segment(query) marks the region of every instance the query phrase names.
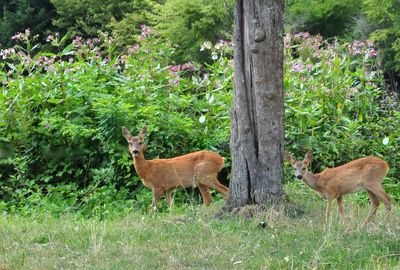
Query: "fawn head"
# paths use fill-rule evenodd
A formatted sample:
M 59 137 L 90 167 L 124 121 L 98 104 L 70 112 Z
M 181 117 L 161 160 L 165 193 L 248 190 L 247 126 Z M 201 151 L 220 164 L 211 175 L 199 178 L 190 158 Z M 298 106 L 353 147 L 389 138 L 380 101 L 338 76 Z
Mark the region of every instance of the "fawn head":
M 312 160 L 313 156 L 313 151 L 311 150 L 309 150 L 306 154 L 304 159 L 301 161 L 297 161 L 291 154 L 286 151 L 285 152 L 285 159 L 291 164 L 294 169 L 295 175 L 298 180 L 302 179 L 306 171 L 308 166 Z
M 147 126 L 143 127 L 139 134 L 136 136 L 132 136 L 130 132 L 126 127 L 122 127 L 122 131 L 123 135 L 129 144 L 129 150 L 132 155 L 136 157 L 141 153 L 147 149 L 147 145 L 143 143 L 145 135 L 146 135 L 147 131 Z

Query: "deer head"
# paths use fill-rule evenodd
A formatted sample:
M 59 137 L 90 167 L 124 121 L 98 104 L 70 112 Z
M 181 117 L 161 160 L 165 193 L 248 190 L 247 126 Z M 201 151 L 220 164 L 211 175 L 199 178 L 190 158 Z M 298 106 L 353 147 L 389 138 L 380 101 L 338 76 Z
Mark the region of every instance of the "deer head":
M 291 154 L 286 151 L 285 152 L 285 157 L 287 161 L 291 164 L 294 169 L 296 178 L 300 180 L 303 179 L 304 175 L 307 171 L 307 168 L 311 161 L 312 161 L 313 155 L 313 151 L 311 150 L 309 150 L 306 154 L 304 159 L 301 161 L 297 161 Z
M 137 157 L 147 149 L 147 145 L 143 143 L 145 136 L 147 132 L 147 128 L 145 125 L 137 136 L 132 136 L 130 132 L 126 127 L 122 127 L 122 131 L 123 135 L 129 144 L 129 150 L 132 155 L 132 156 Z

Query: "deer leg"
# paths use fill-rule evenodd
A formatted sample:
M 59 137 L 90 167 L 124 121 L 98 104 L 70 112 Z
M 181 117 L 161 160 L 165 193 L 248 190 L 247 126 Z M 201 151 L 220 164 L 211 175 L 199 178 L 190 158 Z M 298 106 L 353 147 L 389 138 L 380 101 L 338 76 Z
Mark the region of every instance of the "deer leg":
M 220 183 L 216 177 L 214 177 L 210 183 L 210 187 L 214 188 L 215 189 L 219 192 L 223 194 L 225 200 L 227 200 L 229 193 L 229 188 Z
M 390 198 L 389 197 L 386 193 L 382 188 L 383 187 L 379 186 L 375 189 L 374 188 L 374 193 L 382 200 L 385 205 L 385 206 L 387 213 L 391 212 L 392 207 Z
M 165 197 L 168 204 L 168 207 L 171 208 L 173 203 L 172 194 L 173 193 L 169 190 L 167 191 L 165 191 Z
M 341 216 L 343 223 L 344 226 L 347 231 L 348 225 L 346 219 L 344 215 L 344 209 L 343 200 L 342 196 L 340 196 L 337 198 L 338 210 L 340 216 Z
M 198 187 L 201 193 L 203 200 L 204 205 L 208 206 L 210 205 L 212 200 L 211 195 L 210 195 L 208 186 L 202 184 L 198 184 Z
M 371 209 L 367 217 L 363 223 L 362 222 L 362 226 L 365 226 L 375 214 L 379 205 L 379 199 L 377 195 L 373 192 L 371 190 L 367 189 L 368 194 L 370 199 Z
M 389 197 L 385 192 L 381 186 L 379 185 L 374 189 L 374 193 L 378 196 L 378 198 L 382 200 L 385 206 L 386 210 L 386 222 L 388 222 L 390 218 L 390 215 L 392 207 L 391 201 Z
M 333 198 L 328 198 L 327 207 L 326 206 L 325 216 L 325 220 L 324 231 L 326 231 L 328 229 L 329 225 L 329 220 L 330 222 L 329 216 L 330 218 L 331 207 L 333 202 Z
M 157 203 L 161 197 L 164 193 L 163 190 L 159 189 L 154 189 L 153 192 L 153 197 L 151 207 L 152 205 L 152 210 L 155 211 L 156 211 L 157 207 Z

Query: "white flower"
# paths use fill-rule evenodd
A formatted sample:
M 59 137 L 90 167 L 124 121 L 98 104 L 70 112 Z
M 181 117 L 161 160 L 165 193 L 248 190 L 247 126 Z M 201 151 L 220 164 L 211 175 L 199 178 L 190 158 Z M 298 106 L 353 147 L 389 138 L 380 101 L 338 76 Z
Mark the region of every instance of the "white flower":
M 206 49 L 211 49 L 212 47 L 212 43 L 209 41 L 205 41 L 202 46 L 203 47 Z
M 383 144 L 386 145 L 389 143 L 389 138 L 387 137 L 385 137 L 382 141 Z
M 201 123 L 204 123 L 206 120 L 205 116 L 203 114 L 199 119 L 200 124 Z
M 287 257 L 284 257 L 284 260 L 287 262 L 289 262 L 289 256 L 285 256 Z

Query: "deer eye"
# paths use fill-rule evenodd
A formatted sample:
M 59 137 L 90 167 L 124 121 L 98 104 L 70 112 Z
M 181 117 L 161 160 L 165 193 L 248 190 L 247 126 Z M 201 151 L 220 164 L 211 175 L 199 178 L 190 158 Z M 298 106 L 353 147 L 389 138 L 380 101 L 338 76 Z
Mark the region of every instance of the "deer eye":
M 307 168 L 303 167 L 302 166 L 302 170 L 305 170 Z

